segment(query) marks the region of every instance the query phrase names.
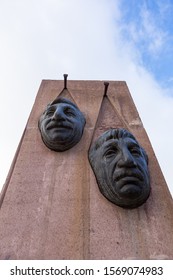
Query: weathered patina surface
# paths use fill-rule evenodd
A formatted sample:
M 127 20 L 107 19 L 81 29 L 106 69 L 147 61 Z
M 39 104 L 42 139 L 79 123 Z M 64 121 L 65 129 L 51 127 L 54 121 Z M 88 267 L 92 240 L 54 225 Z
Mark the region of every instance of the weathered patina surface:
M 139 144 L 133 135 L 128 131 L 124 129 L 121 128 L 117 129 L 111 129 L 105 132 L 97 139 L 92 147 L 89 152 L 89 159 L 97 180 L 101 193 L 109 200 L 115 204 L 122 207 L 127 208 L 134 208 L 139 206 L 143 204 L 147 199 L 150 193 L 150 183 L 148 165 L 148 157 L 145 151 Z
M 67 150 L 71 148 L 79 142 L 82 136 L 85 123 L 85 117 L 75 104 L 68 99 L 61 97 L 57 97 L 54 101 L 47 105 L 46 109 L 41 116 L 39 120 L 39 127 L 43 141 L 47 147 L 55 151 L 61 152 Z

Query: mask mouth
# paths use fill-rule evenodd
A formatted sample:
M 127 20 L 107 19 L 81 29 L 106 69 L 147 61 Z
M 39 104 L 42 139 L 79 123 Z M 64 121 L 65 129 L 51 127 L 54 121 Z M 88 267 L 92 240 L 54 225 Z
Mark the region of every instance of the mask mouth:
M 116 181 L 116 186 L 117 194 L 124 197 L 124 196 L 131 197 L 137 197 L 142 193 L 143 185 L 139 179 L 134 177 L 125 177 L 123 178 L 117 182 Z
M 54 122 L 52 121 L 48 123 L 46 127 L 46 130 L 57 129 L 72 129 L 72 127 L 69 123 L 65 122 Z
M 122 181 L 120 180 L 124 180 L 128 181 L 126 180 L 133 181 L 134 179 L 134 183 L 136 181 L 143 181 L 143 176 L 139 170 L 137 169 L 123 169 L 125 170 L 118 171 L 116 172 L 115 170 L 114 175 L 114 181 L 117 182 Z

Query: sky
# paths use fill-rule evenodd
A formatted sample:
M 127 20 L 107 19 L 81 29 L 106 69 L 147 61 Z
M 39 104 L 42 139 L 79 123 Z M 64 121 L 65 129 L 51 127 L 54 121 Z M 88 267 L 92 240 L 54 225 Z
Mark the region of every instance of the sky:
M 63 74 L 68 73 L 68 79 L 83 80 L 103 80 L 126 81 L 133 99 L 148 135 L 170 191 L 173 195 L 172 171 L 173 167 L 173 147 L 172 143 L 173 133 L 173 57 L 172 53 L 173 39 L 172 15 L 173 11 L 173 0 L 60 0 L 0 0 L 0 95 L 1 99 L 0 122 L 0 190 L 3 185 L 28 118 L 42 79 L 63 79 Z

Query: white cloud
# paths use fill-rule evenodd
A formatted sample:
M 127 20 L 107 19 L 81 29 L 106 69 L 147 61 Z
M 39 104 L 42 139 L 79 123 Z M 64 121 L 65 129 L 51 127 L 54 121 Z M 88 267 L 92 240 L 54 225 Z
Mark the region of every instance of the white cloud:
M 148 42 L 148 51 L 151 52 L 152 55 L 158 55 L 164 46 L 167 39 L 167 33 L 159 26 L 157 17 L 155 15 L 153 11 L 148 9 L 144 6 L 142 6 L 141 11 L 141 36 L 140 36 L 144 41 Z
M 154 59 L 158 58 L 158 56 L 166 51 L 169 47 L 171 38 L 169 29 L 165 27 L 169 24 L 169 17 L 167 16 L 172 9 L 173 11 L 173 5 L 169 3 L 169 1 L 164 2 L 158 1 L 154 1 L 150 2 L 150 1 L 143 0 L 137 3 L 134 1 L 131 5 L 131 11 L 126 2 L 126 6 L 125 1 L 121 1 L 121 7 L 125 20 L 123 20 L 123 24 L 121 26 L 122 30 L 122 34 L 133 44 L 137 45 L 140 50 L 141 54 L 145 55 L 150 56 Z M 125 5 L 125 9 L 123 11 L 124 5 Z M 128 14 L 130 10 L 130 15 Z
M 171 143 L 173 133 L 170 128 L 173 117 L 172 106 L 173 101 L 154 79 L 152 75 L 143 67 L 139 49 L 135 47 L 134 41 L 128 41 L 122 37 L 121 11 L 120 7 L 121 1 L 94 0 L 96 1 L 63 0 L 25 1 L 20 0 L 16 1 L 1 1 L 0 8 L 0 35 L 1 39 L 0 52 L 0 92 L 3 105 L 0 112 L 1 130 L 1 162 L 2 170 L 0 179 L 2 184 L 28 117 L 41 81 L 43 79 L 62 79 L 62 73 L 69 73 L 69 79 L 126 80 L 139 112 L 154 148 L 170 188 L 173 192 L 171 173 L 173 164 L 173 150 Z M 151 41 L 155 40 L 148 28 L 149 18 L 146 17 L 145 28 L 140 31 L 139 36 L 145 35 L 150 36 Z M 132 21 L 131 28 L 134 39 L 137 30 Z M 162 41 L 154 45 L 155 51 L 161 47 Z

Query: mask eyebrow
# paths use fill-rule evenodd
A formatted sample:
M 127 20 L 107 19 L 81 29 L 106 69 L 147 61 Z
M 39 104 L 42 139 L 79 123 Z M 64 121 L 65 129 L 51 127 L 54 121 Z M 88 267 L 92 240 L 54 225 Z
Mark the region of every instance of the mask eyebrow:
M 45 116 L 51 113 L 54 113 L 56 109 L 55 106 L 50 106 L 45 110 L 44 114 Z
M 142 153 L 140 145 L 139 146 L 137 142 L 136 144 L 136 142 L 132 140 L 133 141 L 126 141 L 126 143 L 127 147 L 130 151 L 134 149 L 134 150 L 140 154 Z
M 133 148 L 134 147 L 140 150 L 141 149 L 139 145 L 136 143 L 127 143 L 127 147 L 129 148 Z
M 134 146 L 140 148 L 139 144 L 134 140 L 130 138 L 125 138 L 127 139 L 124 139 L 125 144 L 129 147 L 130 146 Z
M 56 106 L 54 105 L 49 105 L 46 110 L 47 111 L 51 111 L 56 109 Z
M 117 148 L 118 146 L 118 140 L 114 139 L 110 139 L 112 140 L 108 140 L 102 144 L 104 145 L 100 146 L 103 147 L 104 150 L 108 150 L 110 148 Z
M 76 108 L 72 107 L 74 106 L 65 105 L 64 108 L 64 110 L 69 111 L 67 110 L 71 111 L 76 112 Z

